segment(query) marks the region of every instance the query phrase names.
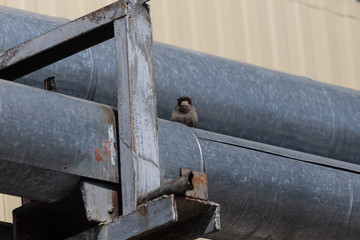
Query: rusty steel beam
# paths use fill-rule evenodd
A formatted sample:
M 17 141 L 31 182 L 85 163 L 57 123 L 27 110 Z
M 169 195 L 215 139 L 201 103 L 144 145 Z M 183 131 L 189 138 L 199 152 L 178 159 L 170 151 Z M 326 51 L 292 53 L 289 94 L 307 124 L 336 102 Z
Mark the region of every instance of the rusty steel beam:
M 127 13 L 127 5 L 121 0 L 116 2 L 82 17 L 63 25 L 37 37 L 36 37 L 0 53 L 0 78 L 8 80 L 14 80 L 27 74 L 81 51 L 111 38 L 114 36 L 113 25 L 114 20 L 124 17 Z
M 66 239 L 68 240 L 85 239 L 99 240 L 114 239 L 150 240 L 154 239 L 158 240 L 163 239 L 172 239 L 176 240 L 185 239 L 193 239 L 209 233 L 220 231 L 220 206 L 213 202 L 183 197 L 177 198 L 172 195 L 159 198 L 142 205 L 135 211 L 129 214 L 120 217 L 112 221 L 73 236 Z
M 194 170 L 186 169 L 182 168 L 180 172 L 180 177 L 171 181 L 152 191 L 147 194 L 142 196 L 138 198 L 138 204 L 141 204 L 159 197 L 165 194 L 167 195 L 174 194 L 181 196 L 185 196 L 200 199 L 207 200 L 208 194 L 207 177 L 206 173 L 193 171 Z
M 119 239 L 131 239 L 142 234 L 147 234 L 155 229 L 159 229 L 164 227 L 177 221 L 178 219 L 175 200 L 174 196 L 166 196 L 166 197 L 150 203 L 139 208 L 138 210 L 126 215 L 120 217 L 111 222 L 101 225 L 97 227 L 68 238 L 67 240 L 89 239 L 96 240 Z
M 119 216 L 119 212 L 118 203 L 119 202 L 118 195 L 118 191 L 113 189 L 114 188 L 109 188 L 109 184 L 101 183 L 89 180 L 80 182 L 80 189 L 82 194 L 82 198 L 86 215 L 89 222 L 93 221 L 96 222 L 105 222 L 115 218 Z
M 191 184 L 192 182 L 193 189 L 189 190 L 185 192 L 185 196 L 192 197 L 194 198 L 207 200 L 208 198 L 208 187 L 207 174 L 203 172 L 199 172 L 195 171 L 189 169 L 181 168 L 180 176 L 186 176 L 191 173 L 192 173 Z
M 173 194 L 180 195 L 185 195 L 186 192 L 194 189 L 194 186 L 192 182 L 194 175 L 195 174 L 191 171 L 187 173 L 187 174 L 180 177 L 171 181 L 152 191 L 145 195 L 139 197 L 137 201 L 138 205 L 162 196 L 163 195 L 169 195 Z
M 142 5 L 127 5 L 132 16 L 114 21 L 115 35 L 115 48 L 117 64 L 118 104 L 119 139 L 122 193 L 123 214 L 128 214 L 136 209 L 137 200 L 140 196 L 160 187 L 159 155 L 158 142 L 156 100 L 155 79 L 154 73 L 152 27 L 150 17 L 147 7 Z

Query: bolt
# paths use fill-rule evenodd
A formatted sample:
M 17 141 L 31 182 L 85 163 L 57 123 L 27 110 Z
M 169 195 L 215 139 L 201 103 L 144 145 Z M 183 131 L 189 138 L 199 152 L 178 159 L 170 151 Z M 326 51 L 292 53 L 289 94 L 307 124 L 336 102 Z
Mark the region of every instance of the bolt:
M 110 206 L 108 209 L 108 213 L 110 214 L 114 213 L 114 209 L 115 210 L 113 206 Z

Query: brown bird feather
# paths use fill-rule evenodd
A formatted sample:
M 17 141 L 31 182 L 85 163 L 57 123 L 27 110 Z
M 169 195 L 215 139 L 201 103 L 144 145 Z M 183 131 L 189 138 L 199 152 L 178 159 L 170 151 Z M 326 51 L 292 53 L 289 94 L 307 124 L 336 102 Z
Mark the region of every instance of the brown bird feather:
M 171 121 L 178 122 L 182 123 L 190 127 L 194 127 L 197 125 L 198 121 L 198 115 L 197 117 L 196 109 L 192 104 L 191 98 L 190 98 L 186 96 L 181 96 L 178 100 L 177 98 L 178 103 L 176 107 L 174 109 L 171 116 Z

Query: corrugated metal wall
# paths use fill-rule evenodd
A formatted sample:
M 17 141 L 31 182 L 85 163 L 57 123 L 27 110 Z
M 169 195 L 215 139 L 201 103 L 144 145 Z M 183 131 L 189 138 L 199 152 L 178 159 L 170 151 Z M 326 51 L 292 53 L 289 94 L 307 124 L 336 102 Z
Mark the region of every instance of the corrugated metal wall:
M 154 29 L 154 40 L 204 52 L 278 70 L 299 75 L 307 76 L 313 79 L 360 90 L 360 56 L 360 3 L 356 0 L 171 0 L 151 0 Z M 73 19 L 113 2 L 112 0 L 0 0 L 0 4 L 32 11 L 54 16 L 59 16 Z M 10 221 L 11 217 L 10 209 L 21 203 L 17 198 L 0 196 L 0 221 Z
M 152 7 L 155 39 L 164 42 L 229 58 L 294 74 L 307 76 L 317 80 L 352 88 L 360 89 L 360 68 L 356 67 L 360 62 L 359 40 L 360 36 L 360 3 L 356 0 L 203 0 L 175 0 L 171 1 L 163 0 L 153 0 Z

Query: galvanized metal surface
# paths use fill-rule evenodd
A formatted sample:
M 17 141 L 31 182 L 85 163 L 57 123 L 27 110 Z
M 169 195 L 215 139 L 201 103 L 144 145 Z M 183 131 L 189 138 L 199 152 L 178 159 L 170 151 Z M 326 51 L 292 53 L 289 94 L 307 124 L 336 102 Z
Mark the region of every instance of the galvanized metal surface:
M 71 22 L 63 25 L 51 31 L 30 40 L 22 43 L 4 52 L 0 53 L 0 78 L 9 80 L 13 80 L 23 76 L 41 68 L 87 48 L 109 39 L 113 36 L 112 22 L 117 19 L 125 16 L 127 11 L 125 2 L 119 1 Z
M 207 236 L 213 239 L 305 239 L 357 239 L 360 234 L 359 222 L 360 216 L 359 206 L 360 202 L 360 183 L 359 166 L 285 149 L 212 133 L 197 129 L 192 129 L 180 124 L 159 120 L 160 167 L 164 168 L 164 179 L 172 179 L 178 173 L 172 170 L 174 166 L 199 164 L 201 160 L 196 157 L 185 158 L 180 155 L 199 152 L 200 149 L 188 150 L 186 144 L 191 138 L 179 138 L 176 133 L 193 131 L 198 138 L 206 167 L 208 179 L 209 200 L 219 203 L 221 207 L 221 219 L 222 223 L 221 232 Z M 178 147 L 180 142 L 184 149 Z M 163 156 L 173 156 L 168 158 Z
M 128 214 L 136 209 L 137 199 L 142 195 L 146 194 L 160 186 L 160 177 L 158 144 L 156 102 L 155 80 L 153 62 L 153 53 L 152 30 L 150 18 L 147 7 L 143 5 L 128 5 L 127 8 L 131 15 L 114 22 L 116 60 L 117 60 L 118 110 L 120 155 L 123 214 Z
M 157 86 L 158 117 L 168 119 L 175 104 L 177 97 L 185 94 L 191 96 L 197 109 L 199 118 L 199 128 L 318 155 L 360 164 L 359 144 L 360 140 L 359 102 L 360 96 L 359 92 L 312 81 L 308 79 L 220 58 L 160 44 L 154 44 L 155 66 Z M 77 55 L 22 78 L 17 81 L 42 88 L 41 80 L 49 76 L 56 76 L 59 92 L 116 106 L 114 45 L 109 41 Z M 0 7 L 0 32 L 3 37 L 0 41 L 0 49 L 4 50 L 15 45 L 63 24 L 66 20 L 53 18 L 4 7 Z
M 4 154 L 1 152 L 0 163 L 0 191 L 1 193 L 25 197 L 41 201 L 52 202 L 60 199 L 69 194 L 70 192 L 79 181 L 80 177 L 75 175 L 65 173 L 36 167 L 31 165 L 31 162 L 23 158 L 21 163 L 4 160 Z M 18 157 L 28 150 L 24 147 L 23 149 L 19 149 L 15 152 L 12 153 L 14 159 Z M 0 140 L 1 149 L 8 147 L 11 148 L 11 146 L 6 146 L 14 144 L 9 142 L 4 144 L 4 140 Z
M 105 222 L 115 218 L 119 216 L 119 209 L 118 204 L 119 200 L 117 191 L 111 189 L 105 184 L 87 180 L 80 183 L 80 187 L 85 210 L 88 221 Z
M 222 209 L 222 232 L 210 237 L 214 239 L 262 239 L 270 237 L 277 239 L 357 239 L 360 234 L 360 186 L 360 166 L 348 163 L 262 144 L 186 127 L 182 124 L 159 120 L 159 139 L 160 161 L 162 181 L 166 182 L 179 176 L 179 168 L 184 167 L 198 171 L 205 169 L 208 177 L 208 190 L 209 200 L 219 203 Z M 29 164 L 59 173 L 61 171 L 66 174 L 71 171 L 76 175 L 86 174 L 73 171 L 81 166 L 89 176 L 105 172 L 102 162 L 97 163 L 95 158 L 86 157 L 86 161 L 75 161 L 79 166 L 69 164 L 67 169 L 63 169 L 61 161 L 65 150 L 61 144 L 51 147 L 43 148 L 41 144 L 33 144 L 34 139 L 43 140 L 44 136 L 52 137 L 61 136 L 58 132 L 42 135 L 34 123 L 41 123 L 41 129 L 47 130 L 61 126 L 72 131 L 66 131 L 63 136 L 70 142 L 89 135 L 89 125 L 98 122 L 99 110 L 98 104 L 70 98 L 56 93 L 31 88 L 8 82 L 1 82 L 0 87 L 2 103 L 7 102 L 2 108 L 0 117 L 2 126 L 0 139 L 8 139 L 12 141 L 0 141 L 0 159 L 3 159 L 7 149 L 14 149 L 12 162 L 1 160 L 3 182 L 0 186 L 2 193 L 6 188 L 16 195 L 24 195 L 32 190 L 41 189 L 52 176 L 44 177 L 33 171 L 28 171 L 29 176 L 25 182 L 34 183 L 25 189 L 19 178 Z M 48 109 L 56 109 L 56 124 L 52 121 L 54 114 L 41 113 L 42 118 L 30 118 L 39 104 L 32 97 L 34 94 L 39 100 L 46 96 Z M 64 183 L 60 179 L 47 196 L 41 192 L 36 196 L 51 199 L 53 189 L 69 190 L 77 181 L 64 187 Z M 81 121 L 73 121 L 69 124 L 61 125 L 67 115 L 71 119 L 79 117 Z M 23 130 L 16 136 L 4 136 L 7 131 L 13 132 L 17 128 Z M 84 156 L 93 155 L 93 149 L 84 146 Z M 95 133 L 96 137 L 88 137 L 85 142 L 91 142 L 99 138 L 101 130 Z M 88 127 L 87 131 L 76 132 L 72 127 L 78 126 L 81 130 L 83 125 Z M 15 162 L 16 166 L 10 175 L 6 172 Z M 17 106 L 17 111 L 6 109 L 11 105 Z M 22 101 L 26 96 L 31 98 L 28 102 Z M 30 132 L 33 139 L 26 140 L 29 136 L 26 132 Z M 17 140 L 23 145 L 13 146 Z M 36 154 L 42 154 L 35 158 L 29 158 Z M 21 163 L 13 159 L 24 159 Z M 52 159 L 42 162 L 36 162 L 44 159 Z M 70 106 L 78 106 L 77 111 Z M 39 179 L 32 181 L 36 175 Z M 16 104 L 11 102 L 16 98 Z M 70 180 L 64 176 L 63 180 Z
M 185 174 L 178 178 L 171 181 L 152 191 L 151 191 L 147 194 L 139 197 L 137 201 L 138 205 L 162 196 L 166 194 L 167 195 L 175 194 L 178 195 L 185 195 L 186 191 L 193 190 L 194 188 L 192 181 L 194 176 L 194 172 L 190 171 L 186 174 Z
M 116 132 L 115 117 L 112 109 L 107 106 L 70 97 L 60 94 L 0 80 L 0 140 L 0 157 L 3 168 L 0 177 L 4 183 L 13 182 L 21 185 L 21 180 L 12 178 L 18 172 L 19 177 L 26 183 L 21 187 L 27 193 L 22 196 L 34 199 L 47 198 L 53 194 L 55 199 L 59 197 L 54 189 L 65 189 L 69 191 L 68 187 L 77 183 L 78 176 L 82 176 L 117 183 L 119 182 L 116 142 Z M 44 188 L 49 195 L 40 194 L 36 192 L 40 179 L 43 179 L 43 184 L 54 184 Z M 11 194 L 12 188 L 3 183 L 3 192 Z M 43 178 L 51 172 L 55 172 L 47 182 Z M 48 169 L 41 174 L 41 170 L 32 171 L 37 167 Z M 14 165 L 14 168 L 8 168 L 3 165 Z M 23 164 L 20 173 L 17 167 Z M 9 190 L 4 191 L 4 187 Z

